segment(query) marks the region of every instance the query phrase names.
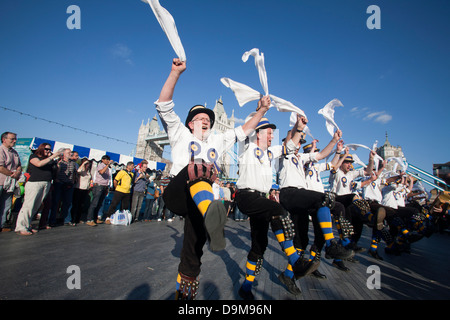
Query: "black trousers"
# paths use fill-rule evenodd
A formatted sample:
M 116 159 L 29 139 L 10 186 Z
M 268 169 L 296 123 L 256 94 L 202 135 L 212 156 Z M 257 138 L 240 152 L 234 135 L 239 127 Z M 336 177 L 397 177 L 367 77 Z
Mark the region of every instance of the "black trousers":
M 321 206 L 324 199 L 324 193 L 319 192 L 302 188 L 303 189 L 295 188 L 283 188 L 280 192 L 280 202 L 285 209 L 291 214 L 291 218 L 294 224 L 296 234 L 294 238 L 294 247 L 305 250 L 309 242 L 308 231 L 309 233 L 309 216 L 311 216 L 313 225 L 314 235 L 314 245 L 320 250 L 325 244 L 324 236 L 317 218 L 317 211 Z
M 272 219 L 275 216 L 283 216 L 285 212 L 282 206 L 277 202 L 269 199 L 258 193 L 243 190 L 239 190 L 236 194 L 235 199 L 237 206 L 241 212 L 249 216 L 250 220 L 251 234 L 251 248 L 247 258 L 251 261 L 256 261 L 263 256 L 268 244 L 268 235 L 269 225 L 272 225 L 273 232 L 281 226 Z
M 200 273 L 201 269 L 201 258 L 203 254 L 203 248 L 207 240 L 207 233 L 204 224 L 204 220 L 202 215 L 198 209 L 190 194 L 188 184 L 189 177 L 188 178 L 187 166 L 171 179 L 163 194 L 163 199 L 167 208 L 172 212 L 180 216 L 184 217 L 184 230 L 183 243 L 180 256 L 180 262 L 178 268 L 178 272 L 190 277 L 196 278 Z
M 120 208 L 122 209 L 120 210 L 129 210 L 130 206 L 131 197 L 131 193 L 123 193 L 118 191 L 114 191 L 113 198 L 107 212 L 103 218 L 104 219 L 108 218 L 109 217 L 115 212 L 116 208 L 119 203 L 121 204 Z

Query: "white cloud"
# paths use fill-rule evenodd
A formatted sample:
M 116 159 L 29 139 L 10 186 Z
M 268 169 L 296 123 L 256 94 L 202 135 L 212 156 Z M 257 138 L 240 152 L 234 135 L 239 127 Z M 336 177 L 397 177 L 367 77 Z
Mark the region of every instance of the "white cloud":
M 244 124 L 245 123 L 245 119 L 243 119 L 235 118 L 235 124 Z
M 111 52 L 112 56 L 116 58 L 121 59 L 126 63 L 130 65 L 133 65 L 133 61 L 131 60 L 132 50 L 125 45 L 120 43 L 118 43 L 112 47 Z
M 374 112 L 367 114 L 363 120 L 373 120 L 374 122 L 378 122 L 384 124 L 392 120 L 392 116 L 388 114 L 384 111 L 379 111 L 381 112 Z

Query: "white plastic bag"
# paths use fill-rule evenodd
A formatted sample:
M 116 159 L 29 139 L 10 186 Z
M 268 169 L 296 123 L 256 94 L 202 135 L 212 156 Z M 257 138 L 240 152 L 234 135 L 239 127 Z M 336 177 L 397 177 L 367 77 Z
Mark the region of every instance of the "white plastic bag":
M 131 211 L 127 210 L 122 211 L 118 210 L 113 214 L 111 215 L 110 220 L 111 224 L 116 225 L 124 225 L 126 226 L 130 224 L 132 219 Z

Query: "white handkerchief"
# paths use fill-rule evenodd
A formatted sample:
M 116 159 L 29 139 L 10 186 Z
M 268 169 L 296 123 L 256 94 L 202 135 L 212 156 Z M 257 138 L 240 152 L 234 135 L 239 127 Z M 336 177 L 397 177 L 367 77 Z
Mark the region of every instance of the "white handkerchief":
M 318 111 L 318 113 L 323 115 L 323 116 L 326 120 L 326 126 L 327 130 L 331 136 L 333 136 L 335 131 L 340 129 L 336 123 L 335 124 L 334 117 L 334 108 L 339 106 L 343 107 L 343 104 L 337 99 L 333 99 L 333 100 L 328 103 L 328 104 Z
M 242 57 L 242 59 L 245 63 L 247 61 L 250 55 L 254 56 L 255 60 L 255 65 L 258 71 L 261 84 L 263 88 L 265 95 L 269 95 L 268 84 L 267 75 L 264 62 L 264 54 L 259 52 L 259 49 L 255 48 L 251 50 L 244 53 Z
M 366 149 L 371 150 L 370 148 L 364 145 L 360 144 L 347 144 L 343 147 L 347 147 L 351 150 L 356 150 L 361 147 L 361 148 L 365 148 Z
M 370 149 L 370 148 L 364 145 L 360 144 L 348 144 L 343 147 L 347 147 L 351 150 L 357 150 L 359 147 L 367 149 L 371 151 L 375 151 L 374 149 Z M 383 161 L 382 157 L 377 154 L 375 154 L 374 158 L 382 162 Z M 378 163 L 376 166 L 376 169 L 378 169 Z
M 278 111 L 285 112 L 294 112 L 304 116 L 306 119 L 306 116 L 304 112 L 299 108 L 295 106 L 295 105 L 288 101 L 273 95 L 269 95 L 271 99 L 272 103 L 277 109 Z
M 394 166 L 393 171 L 396 172 L 396 169 L 399 164 L 401 168 L 401 171 L 406 172 L 406 171 L 408 167 L 408 163 L 401 157 L 391 157 L 385 160 L 388 162 L 392 161 L 396 161 L 395 162 Z
M 246 85 L 235 81 L 225 77 L 220 79 L 222 83 L 233 91 L 239 104 L 241 107 L 245 104 L 252 101 L 259 100 L 263 95 L 257 91 Z M 270 107 L 276 107 L 278 111 L 283 112 L 293 112 L 298 113 L 306 117 L 305 113 L 299 108 L 294 105 L 290 102 L 281 98 L 277 97 L 273 95 L 269 95 L 272 103 Z
M 224 77 L 220 79 L 222 83 L 233 91 L 235 95 L 239 105 L 241 107 L 247 103 L 252 101 L 259 100 L 262 96 L 259 92 L 246 85 L 232 80 Z
M 143 2 L 147 2 L 150 6 L 156 17 L 163 30 L 168 38 L 174 50 L 178 57 L 182 61 L 186 61 L 186 57 L 185 52 L 178 33 L 175 22 L 172 16 L 165 8 L 161 6 L 158 0 L 142 0 Z
M 295 124 L 297 120 L 297 114 L 296 112 L 292 112 L 290 118 L 290 127 L 293 127 Z M 305 126 L 303 130 L 304 133 L 308 135 L 313 139 L 315 139 L 310 130 L 308 126 Z
M 353 161 L 354 159 L 355 163 L 359 164 L 365 168 L 368 166 L 362 162 L 359 157 L 355 154 L 351 155 L 353 156 Z

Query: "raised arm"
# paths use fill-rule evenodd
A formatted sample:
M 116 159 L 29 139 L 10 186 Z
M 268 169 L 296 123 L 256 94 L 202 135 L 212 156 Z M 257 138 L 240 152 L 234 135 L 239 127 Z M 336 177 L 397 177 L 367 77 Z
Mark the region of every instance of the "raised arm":
M 30 160 L 30 163 L 34 165 L 36 167 L 41 167 L 47 164 L 56 158 L 60 156 L 60 154 L 59 153 L 55 153 L 50 156 L 41 160 L 38 159 L 40 158 L 34 158 Z
M 365 169 L 365 174 L 369 176 L 372 174 L 373 169 L 374 165 L 374 161 L 373 160 L 376 153 L 372 150 L 371 149 L 369 156 L 369 160 L 368 165 Z
M 180 76 L 186 69 L 186 62 L 182 62 L 180 59 L 176 58 L 174 59 L 173 59 L 171 71 L 161 91 L 159 98 L 159 102 L 167 102 L 172 100 L 176 84 L 177 83 Z
M 338 161 L 334 167 L 336 169 L 340 167 L 344 161 L 346 157 L 349 153 L 349 149 L 347 146 L 345 149 L 344 155 L 340 157 Z
M 333 148 L 336 144 L 340 140 L 342 136 L 342 132 L 341 130 L 337 130 L 334 134 L 333 137 L 327 146 L 321 151 L 320 151 L 316 157 L 316 158 L 318 161 L 323 159 L 327 157 L 329 155 Z
M 306 126 L 308 122 L 307 118 L 304 116 L 297 114 L 297 120 L 293 127 L 293 128 L 286 138 L 285 143 L 289 142 L 289 138 L 290 138 L 296 147 L 299 143 L 301 138 L 301 134 Z
M 341 152 L 342 152 L 344 143 L 342 139 L 338 141 L 336 149 L 336 152 L 331 162 L 331 166 L 334 167 L 336 167 L 337 163 L 338 163 Z
M 244 132 L 247 136 L 254 130 L 262 118 L 268 110 L 271 104 L 271 101 L 269 96 L 263 96 L 258 102 L 258 106 L 256 112 L 253 117 L 248 120 L 243 126 L 242 124 L 242 128 Z

